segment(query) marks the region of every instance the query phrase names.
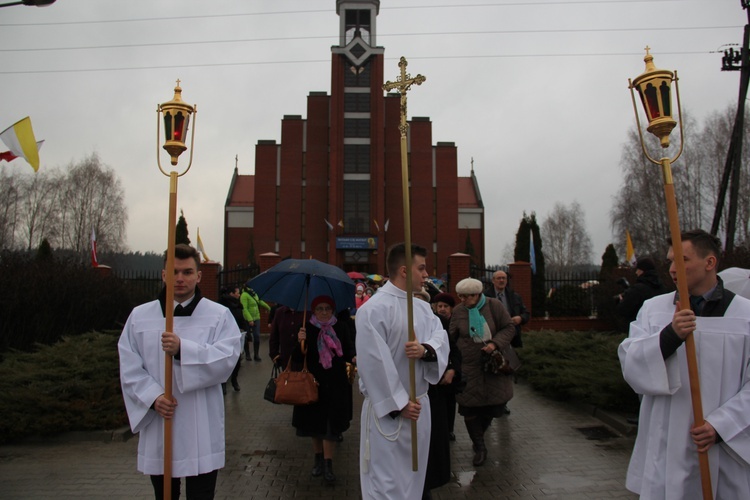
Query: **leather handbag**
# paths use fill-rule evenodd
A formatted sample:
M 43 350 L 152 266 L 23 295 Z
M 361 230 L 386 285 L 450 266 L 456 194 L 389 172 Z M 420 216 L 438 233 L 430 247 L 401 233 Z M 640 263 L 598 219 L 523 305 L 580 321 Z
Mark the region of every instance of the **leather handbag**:
M 274 401 L 281 404 L 300 405 L 306 405 L 314 403 L 318 401 L 318 384 L 312 373 L 308 371 L 306 356 L 305 352 L 304 362 L 302 371 L 291 371 L 291 355 L 286 368 L 275 380 L 276 388 Z
M 481 357 L 481 361 L 482 371 L 487 373 L 494 374 L 510 375 L 520 368 L 521 362 L 513 348 L 510 345 L 501 351 L 497 349 L 488 354 L 482 350 Z
M 277 404 L 275 400 L 276 388 L 276 379 L 281 372 L 281 367 L 274 362 L 272 370 L 272 375 L 265 388 L 264 393 L 264 399 L 272 403 Z

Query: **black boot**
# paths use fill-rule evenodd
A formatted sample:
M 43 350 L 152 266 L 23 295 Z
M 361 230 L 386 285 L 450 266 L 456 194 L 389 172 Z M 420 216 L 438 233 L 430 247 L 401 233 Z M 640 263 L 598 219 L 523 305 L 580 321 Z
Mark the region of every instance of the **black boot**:
M 311 474 L 314 478 L 322 475 L 324 470 L 324 462 L 323 453 L 316 453 L 315 458 L 314 465 L 312 469 Z
M 257 361 L 261 361 L 261 357 L 259 355 L 259 346 L 257 342 L 254 342 L 253 344 L 254 356 L 254 360 Z
M 333 472 L 332 465 L 332 459 L 325 459 L 324 464 L 324 479 L 326 483 L 330 484 L 336 482 L 336 477 Z
M 465 424 L 469 435 L 472 441 L 473 445 L 474 456 L 472 461 L 473 465 L 478 466 L 482 465 L 485 461 L 487 456 L 487 451 L 484 440 L 484 432 L 483 423 L 480 417 L 476 417 L 472 419 L 465 419 Z
M 232 386 L 235 391 L 238 392 L 241 390 L 237 380 L 236 378 L 231 380 Z

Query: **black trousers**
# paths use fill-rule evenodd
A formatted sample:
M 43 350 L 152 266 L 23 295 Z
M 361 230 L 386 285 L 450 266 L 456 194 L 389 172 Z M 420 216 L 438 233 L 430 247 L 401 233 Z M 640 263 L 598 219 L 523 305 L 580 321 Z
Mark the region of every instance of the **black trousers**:
M 214 500 L 215 489 L 218 473 L 218 469 L 211 472 L 185 478 L 186 488 L 186 498 L 189 500 Z M 164 475 L 152 475 L 150 477 L 155 493 L 156 500 L 163 500 Z M 172 496 L 172 500 L 178 500 L 180 496 L 180 478 L 172 478 L 172 486 L 171 490 Z

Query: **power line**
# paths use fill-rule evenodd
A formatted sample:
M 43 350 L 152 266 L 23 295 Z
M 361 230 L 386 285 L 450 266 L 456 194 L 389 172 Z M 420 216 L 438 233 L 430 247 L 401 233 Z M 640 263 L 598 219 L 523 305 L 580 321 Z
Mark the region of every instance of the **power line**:
M 331 9 L 313 9 L 311 10 L 284 11 L 223 14 L 216 14 L 185 16 L 174 16 L 150 18 L 139 18 L 112 20 L 70 21 L 41 22 L 33 23 L 0 23 L 2 27 L 56 26 L 69 25 L 101 24 L 162 21 L 223 18 L 297 14 L 307 14 L 330 13 Z M 472 8 L 501 7 L 536 6 L 577 5 L 617 4 L 652 3 L 683 2 L 687 0 L 584 0 L 554 1 L 542 0 L 540 1 L 523 1 L 483 4 L 456 4 L 413 6 L 382 6 L 381 10 L 433 9 L 444 8 L 459 8 L 463 9 Z
M 521 30 L 473 31 L 437 32 L 379 34 L 378 37 L 438 36 L 494 35 L 501 34 L 549 34 L 616 32 L 654 31 L 685 31 L 735 29 L 742 28 L 742 24 L 734 26 L 713 26 L 646 28 L 606 28 L 584 29 L 555 29 Z M 119 44 L 90 46 L 49 47 L 0 49 L 0 52 L 25 52 L 48 51 L 113 49 L 124 48 L 137 48 L 161 46 L 202 45 L 212 44 L 243 43 L 325 39 L 338 40 L 337 35 L 278 37 L 245 39 L 213 40 L 172 42 Z
M 0 75 L 37 74 L 72 73 L 145 70 L 174 69 L 208 67 L 227 67 L 236 66 L 306 64 L 330 63 L 330 59 L 321 59 L 317 60 L 264 61 L 224 63 L 214 63 L 171 65 L 100 68 L 25 70 L 13 71 L 0 71 Z M 409 60 L 488 59 L 519 58 L 534 58 L 557 57 L 567 58 L 572 57 L 586 57 L 643 56 L 642 52 L 622 52 L 620 53 L 587 53 L 567 54 L 561 53 L 555 54 L 551 53 L 545 54 L 507 54 L 485 55 L 423 56 L 411 56 Z M 660 52 L 660 55 L 707 55 L 713 53 L 709 51 L 675 51 L 671 52 Z M 395 61 L 399 58 L 384 58 L 389 61 Z

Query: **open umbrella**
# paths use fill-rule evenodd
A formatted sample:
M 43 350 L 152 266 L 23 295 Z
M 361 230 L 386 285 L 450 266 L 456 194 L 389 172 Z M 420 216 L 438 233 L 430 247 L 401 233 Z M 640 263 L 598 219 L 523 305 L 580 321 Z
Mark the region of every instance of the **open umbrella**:
M 366 276 L 361 273 L 352 271 L 345 274 L 353 280 L 359 280 L 363 281 L 366 280 Z
M 354 306 L 355 285 L 345 272 L 339 268 L 313 259 L 287 259 L 272 267 L 249 281 L 246 285 L 251 288 L 263 299 L 285 305 L 297 311 L 309 311 L 312 300 L 317 296 L 324 295 L 332 297 L 336 305 L 337 312 Z
M 750 270 L 741 268 L 734 267 L 723 270 L 717 274 L 722 278 L 725 288 L 743 297 L 750 299 Z
M 367 279 L 374 282 L 380 282 L 383 280 L 383 276 L 382 276 L 378 274 L 371 274 L 367 276 Z

